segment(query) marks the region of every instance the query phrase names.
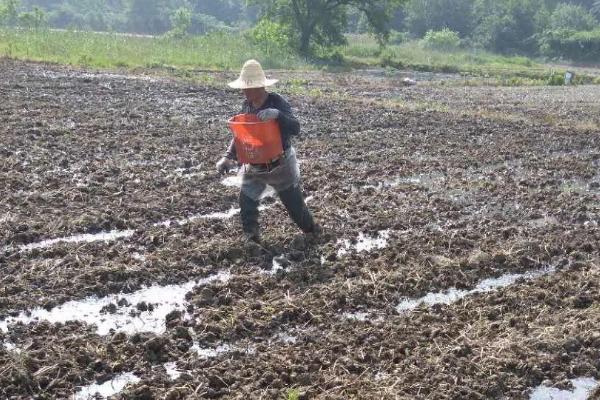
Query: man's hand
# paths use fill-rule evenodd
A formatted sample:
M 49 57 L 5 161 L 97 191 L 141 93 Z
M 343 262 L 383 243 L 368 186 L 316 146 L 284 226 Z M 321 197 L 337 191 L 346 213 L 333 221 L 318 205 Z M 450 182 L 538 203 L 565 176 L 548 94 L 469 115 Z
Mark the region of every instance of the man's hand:
M 216 168 L 218 173 L 220 174 L 224 174 L 229 173 L 229 171 L 237 167 L 237 162 L 234 160 L 230 159 L 226 157 L 222 157 L 216 164 Z
M 262 110 L 257 113 L 257 117 L 262 121 L 265 121 L 277 119 L 279 116 L 280 112 L 278 109 L 272 108 L 268 108 L 263 110 Z

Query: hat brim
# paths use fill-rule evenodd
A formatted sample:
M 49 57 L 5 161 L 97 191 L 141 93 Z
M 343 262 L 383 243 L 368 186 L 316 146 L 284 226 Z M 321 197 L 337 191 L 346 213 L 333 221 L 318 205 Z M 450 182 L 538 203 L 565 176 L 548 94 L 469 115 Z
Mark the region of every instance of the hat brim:
M 259 82 L 249 83 L 242 80 L 238 79 L 227 84 L 229 87 L 235 89 L 248 89 L 266 87 L 270 86 L 278 82 L 278 79 L 267 79 L 263 82 Z

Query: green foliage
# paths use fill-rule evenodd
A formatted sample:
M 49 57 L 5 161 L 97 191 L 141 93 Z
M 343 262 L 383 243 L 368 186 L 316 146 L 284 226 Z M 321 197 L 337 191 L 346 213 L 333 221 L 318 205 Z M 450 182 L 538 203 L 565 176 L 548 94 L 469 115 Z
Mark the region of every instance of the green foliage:
M 20 0 L 3 0 L 0 4 L 0 24 L 6 26 L 15 26 L 18 22 L 19 10 L 21 6 Z
M 438 31 L 447 28 L 458 33 L 462 36 L 466 36 L 472 33 L 473 27 L 473 0 L 410 0 L 406 7 L 406 24 L 409 31 L 416 37 L 423 37 L 429 31 Z
M 410 34 L 407 32 L 400 32 L 393 30 L 390 33 L 390 34 L 388 42 L 393 45 L 397 45 L 405 43 L 409 41 L 410 39 Z
M 126 14 L 128 22 L 128 27 L 131 32 L 149 34 L 158 33 L 162 34 L 168 31 L 170 27 L 169 13 L 164 0 L 130 0 Z
M 53 27 L 60 28 L 73 28 L 81 30 L 89 29 L 99 31 L 106 31 L 114 29 L 118 29 L 123 30 L 124 21 L 124 15 L 118 13 L 110 7 L 106 0 L 65 0 L 60 2 L 56 7 L 48 8 L 48 24 Z
M 344 31 L 348 25 L 348 15 L 350 10 L 358 10 L 368 21 L 369 31 L 375 34 L 382 42 L 386 40 L 389 30 L 387 23 L 390 19 L 393 8 L 404 1 L 401 0 L 279 0 L 249 0 L 249 3 L 259 6 L 264 17 L 274 20 L 294 33 L 293 39 L 299 52 L 304 55 L 313 55 L 333 46 L 345 43 Z
M 460 38 L 458 33 L 446 28 L 445 28 L 440 31 L 435 31 L 431 30 L 427 32 L 421 42 L 425 48 L 433 49 L 443 51 L 452 51 L 458 49 L 460 45 Z
M 201 34 L 205 34 L 218 31 L 231 31 L 235 30 L 224 23 L 224 22 L 211 15 L 203 14 L 192 14 L 192 21 L 190 29 L 189 28 L 190 33 Z
M 271 21 L 263 17 L 259 22 L 250 32 L 250 37 L 256 45 L 262 48 L 265 53 L 271 55 L 280 52 L 285 52 L 290 50 L 291 35 L 288 28 L 279 23 Z
M 589 31 L 576 31 L 563 29 L 561 30 L 549 31 L 544 34 L 540 41 L 540 48 L 542 53 L 548 57 L 566 59 L 574 61 L 595 61 L 600 60 L 600 29 Z
M 546 84 L 552 86 L 559 86 L 564 85 L 564 75 L 560 73 L 551 73 L 549 77 L 547 79 Z
M 591 13 L 579 5 L 567 4 L 560 3 L 551 15 L 550 24 L 550 29 L 554 30 L 569 29 L 577 31 L 586 31 L 594 29 L 598 24 L 598 22 Z
M 541 0 L 475 0 L 474 11 L 476 27 L 473 34 L 474 42 L 486 49 L 494 52 L 509 53 L 534 54 L 537 49 L 536 34 L 538 30 L 536 25 L 537 15 L 545 10 Z
M 300 392 L 296 389 L 292 389 L 288 390 L 286 398 L 288 400 L 299 400 L 300 396 Z
M 38 7 L 34 7 L 32 11 L 20 13 L 18 17 L 19 25 L 20 27 L 28 29 L 40 29 L 46 25 L 46 16 L 43 10 Z
M 171 16 L 171 29 L 166 35 L 172 38 L 181 38 L 187 35 L 192 23 L 192 12 L 188 8 L 182 7 L 174 12 Z

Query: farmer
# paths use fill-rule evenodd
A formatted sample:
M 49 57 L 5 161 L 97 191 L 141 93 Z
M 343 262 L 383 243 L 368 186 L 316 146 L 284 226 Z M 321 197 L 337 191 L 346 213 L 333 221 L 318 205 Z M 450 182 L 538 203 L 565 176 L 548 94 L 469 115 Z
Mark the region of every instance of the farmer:
M 256 164 L 241 164 L 239 173 L 242 177 L 242 181 L 239 202 L 241 210 L 241 219 L 245 240 L 252 242 L 260 243 L 258 219 L 258 210 L 259 200 L 267 185 L 272 187 L 277 193 L 291 218 L 305 234 L 317 234 L 318 227 L 306 205 L 302 192 L 300 182 L 300 174 L 296 159 L 295 150 L 291 143 L 291 137 L 300 134 L 300 124 L 293 114 L 289 103 L 282 97 L 275 93 L 267 92 L 265 88 L 279 81 L 275 79 L 267 79 L 261 66 L 256 60 L 249 60 L 243 65 L 239 78 L 228 84 L 231 88 L 241 89 L 245 96 L 245 100 L 242 106 L 242 114 L 255 114 L 260 121 L 277 120 L 280 129 L 282 146 L 280 154 L 264 163 Z M 237 148 L 233 138 L 225 155 L 216 164 L 217 171 L 221 174 L 227 173 L 237 166 L 238 151 L 244 151 Z

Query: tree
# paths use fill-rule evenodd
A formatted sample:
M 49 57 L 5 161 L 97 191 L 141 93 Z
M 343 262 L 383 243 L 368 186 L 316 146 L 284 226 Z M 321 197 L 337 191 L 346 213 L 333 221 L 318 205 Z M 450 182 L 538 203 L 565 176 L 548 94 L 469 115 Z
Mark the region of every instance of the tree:
M 127 12 L 127 19 L 130 31 L 137 33 L 164 33 L 168 31 L 170 27 L 170 22 L 167 4 L 166 0 L 131 0 Z
M 473 40 L 488 50 L 503 53 L 518 53 L 533 54 L 537 49 L 536 35 L 538 31 L 538 16 L 545 12 L 545 8 L 540 0 L 476 0 L 474 10 L 476 28 L 473 35 Z
M 19 25 L 24 28 L 31 29 L 38 29 L 45 25 L 46 21 L 46 16 L 43 10 L 38 7 L 34 7 L 32 11 L 20 13 L 18 17 L 19 21 Z
M 311 55 L 313 45 L 322 46 L 329 46 L 345 43 L 344 31 L 348 23 L 348 12 L 350 6 L 355 7 L 367 18 L 371 31 L 377 35 L 380 40 L 384 40 L 389 33 L 389 22 L 393 9 L 405 1 L 403 0 L 258 0 L 249 0 L 249 3 L 260 7 L 263 16 L 275 20 L 283 26 L 290 27 L 289 32 L 295 32 L 295 38 L 299 52 L 304 55 Z
M 583 6 L 568 4 L 559 4 L 552 14 L 550 22 L 550 28 L 554 30 L 563 29 L 569 29 L 577 31 L 586 31 L 591 30 L 598 26 L 598 21 L 596 21 L 592 14 L 582 7 Z
M 19 9 L 21 5 L 20 0 L 4 0 L 0 5 L 0 24 L 11 26 L 17 25 L 19 13 Z
M 446 28 L 458 33 L 464 37 L 471 34 L 473 27 L 473 0 L 410 0 L 406 7 L 406 24 L 410 32 L 417 37 L 423 37 L 427 31 L 439 31 Z
M 172 27 L 168 33 L 167 31 L 167 36 L 174 38 L 181 38 L 187 35 L 192 23 L 192 12 L 188 8 L 182 7 L 173 12 L 170 18 Z

